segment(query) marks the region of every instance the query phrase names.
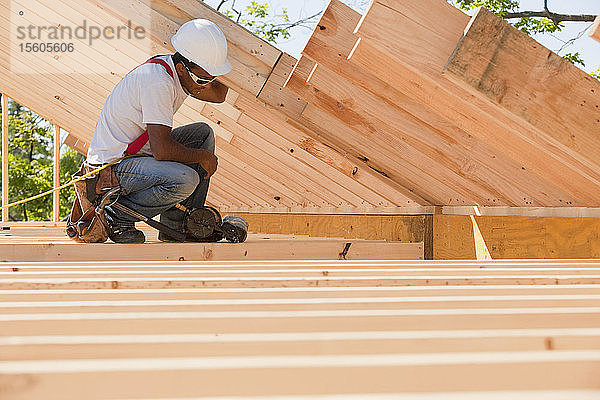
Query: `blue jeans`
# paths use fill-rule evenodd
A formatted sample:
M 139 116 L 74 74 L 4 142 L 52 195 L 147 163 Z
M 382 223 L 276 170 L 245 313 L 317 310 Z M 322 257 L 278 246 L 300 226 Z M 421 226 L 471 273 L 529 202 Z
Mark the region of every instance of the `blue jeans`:
M 188 165 L 171 161 L 158 161 L 152 156 L 141 156 L 125 159 L 113 167 L 122 189 L 122 195 L 117 202 L 150 218 L 160 214 L 160 222 L 180 231 L 183 227 L 184 212 L 174 207 L 178 202 L 188 208 L 198 208 L 204 206 L 209 188 L 209 179 L 203 179 L 207 172 L 198 164 Z M 214 153 L 215 149 L 215 139 L 213 130 L 206 123 L 195 123 L 174 129 L 172 133 L 173 139 L 187 147 L 207 150 Z M 121 227 L 133 226 L 137 219 L 110 206 L 105 208 L 108 224 Z

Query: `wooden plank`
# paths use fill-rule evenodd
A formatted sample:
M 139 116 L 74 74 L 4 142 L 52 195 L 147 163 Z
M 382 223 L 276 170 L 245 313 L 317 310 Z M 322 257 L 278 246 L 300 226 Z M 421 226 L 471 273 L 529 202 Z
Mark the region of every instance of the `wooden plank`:
M 61 129 L 59 126 L 55 126 L 54 132 L 53 161 L 53 188 L 56 188 L 60 186 L 60 146 L 61 148 L 60 137 Z M 60 191 L 55 191 L 53 194 L 53 222 L 60 222 Z
M 584 351 L 547 352 L 511 352 L 500 353 L 492 352 L 447 355 L 435 353 L 427 355 L 398 354 L 372 355 L 237 357 L 159 358 L 14 362 L 2 362 L 2 372 L 9 376 L 28 376 L 37 383 L 22 382 L 18 387 L 10 386 L 5 390 L 7 400 L 47 398 L 49 393 L 59 393 L 62 399 L 145 398 L 192 398 L 198 389 L 198 382 L 202 382 L 204 396 L 282 396 L 291 392 L 303 396 L 308 395 L 358 393 L 381 393 L 381 388 L 386 388 L 388 392 L 421 393 L 429 389 L 432 381 L 437 383 L 435 389 L 439 392 L 526 389 L 531 390 L 598 389 L 598 384 L 593 378 L 600 368 L 598 351 L 591 351 L 586 355 Z M 67 383 L 71 389 L 66 393 L 61 393 Z M 234 379 L 237 385 L 228 385 Z
M 307 103 L 284 86 L 297 62 L 295 58 L 286 53 L 282 53 L 274 68 L 261 91 L 257 97 L 266 103 L 280 110 L 287 115 L 297 119 L 300 116 Z
M 413 298 L 417 301 L 425 296 L 444 298 L 463 298 L 496 296 L 500 298 L 508 296 L 531 297 L 565 296 L 570 297 L 597 296 L 600 292 L 600 285 L 587 285 L 575 284 L 573 285 L 488 285 L 411 286 L 343 287 L 244 288 L 191 288 L 169 289 L 160 288 L 132 289 L 65 289 L 61 290 L 49 289 L 45 290 L 39 289 L 19 290 L 9 289 L 0 291 L 0 299 L 7 302 L 14 301 L 54 301 L 58 298 L 64 301 L 100 301 L 155 300 L 159 298 L 163 300 L 224 300 L 247 299 L 253 300 L 264 299 L 312 299 L 316 298 L 333 299 L 355 298 L 359 296 L 373 298 L 392 296 L 401 296 L 408 299 Z
M 461 332 L 457 335 L 447 332 L 334 332 L 295 334 L 264 334 L 262 338 L 255 334 L 195 335 L 165 335 L 160 338 L 150 335 L 89 336 L 79 337 L 68 336 L 22 337 L 0 338 L 0 361 L 50 360 L 54 359 L 153 358 L 178 357 L 259 356 L 294 355 L 379 354 L 402 353 L 406 354 L 443 352 L 460 353 L 499 351 L 542 351 L 547 349 L 550 342 L 554 351 L 577 350 L 600 350 L 600 338 L 597 333 L 578 335 L 575 328 L 570 335 L 558 330 L 558 335 L 554 336 L 552 331 L 528 330 L 519 331 L 520 337 L 496 331 L 495 336 L 490 336 L 490 332 L 485 332 L 486 336 L 481 337 L 475 332 Z
M 57 280 L 71 279 L 75 280 L 93 278 L 104 279 L 111 276 L 135 280 L 146 278 L 166 278 L 175 277 L 179 275 L 183 278 L 202 278 L 211 279 L 222 278 L 227 281 L 233 278 L 247 279 L 263 277 L 267 280 L 273 278 L 311 278 L 325 276 L 335 279 L 374 278 L 383 278 L 422 277 L 428 274 L 431 278 L 446 277 L 464 277 L 468 275 L 475 277 L 506 277 L 510 276 L 535 278 L 548 276 L 593 278 L 600 274 L 600 266 L 575 268 L 550 267 L 544 268 L 539 267 L 535 268 L 480 268 L 476 267 L 470 268 L 441 268 L 427 267 L 399 268 L 389 267 L 379 268 L 358 266 L 333 268 L 324 267 L 318 268 L 301 268 L 288 269 L 284 267 L 262 268 L 258 266 L 251 268 L 217 267 L 209 268 L 173 268 L 165 270 L 155 268 L 149 269 L 140 268 L 131 270 L 104 269 L 100 266 L 93 269 L 82 271 L 70 269 L 59 271 L 54 270 L 30 271 L 23 269 L 16 271 L 0 272 L 0 276 L 6 283 L 15 279 L 19 281 Z
M 592 26 L 589 34 L 590 36 L 591 37 L 597 41 L 600 42 L 600 14 L 595 20 L 594 24 Z
M 507 201 L 525 205 L 532 203 L 561 205 L 559 200 L 565 197 L 565 193 L 505 156 L 499 151 L 459 128 L 451 121 L 437 113 L 427 105 L 417 101 L 398 90 L 387 81 L 346 58 L 352 52 L 347 44 L 357 40 L 352 32 L 359 17 L 358 13 L 339 1 L 331 1 L 319 24 L 320 29 L 316 30 L 303 51 L 306 56 L 310 57 L 356 86 L 377 96 L 380 100 L 376 103 L 378 110 L 383 103 L 398 108 L 397 113 L 415 117 L 433 130 L 419 129 L 418 139 L 437 151 L 435 157 L 443 160 L 439 153 L 444 154 L 448 160 L 450 169 L 458 170 L 459 174 L 466 177 L 476 185 L 485 187 L 490 191 L 499 193 L 500 201 Z M 492 197 L 485 200 L 490 204 L 498 204 L 499 199 Z M 431 151 L 426 146 L 424 152 Z M 316 85 L 314 78 L 311 82 Z
M 247 260 L 282 259 L 338 259 L 347 241 L 334 240 L 314 242 L 297 240 L 279 241 L 250 240 L 242 244 L 233 246 L 227 243 L 205 244 L 170 244 L 146 243 L 143 252 L 136 251 L 139 245 L 124 245 L 96 244 L 84 245 L 68 243 L 46 244 L 1 244 L 2 251 L 0 257 L 1 261 L 39 261 L 46 260 L 65 261 L 75 259 L 84 251 L 90 259 L 103 260 Z M 370 259 L 374 258 L 393 259 L 422 259 L 423 249 L 421 244 L 398 243 L 357 242 L 352 244 L 351 248 L 346 256 L 349 259 Z
M 487 99 L 480 99 L 442 76 L 440 72 L 461 36 L 469 18 L 445 2 L 436 0 L 429 0 L 425 3 L 394 2 L 394 6 L 403 9 L 398 12 L 378 2 L 374 4 L 357 29 L 362 39 L 350 58 L 376 74 L 383 77 L 399 89 L 431 107 L 469 133 L 496 147 L 509 157 L 517 161 L 525 168 L 534 172 L 571 195 L 568 199 L 559 199 L 566 205 L 575 204 L 593 206 L 598 200 L 593 198 L 592 193 L 584 194 L 590 186 L 597 186 L 596 173 L 582 158 L 569 152 L 555 142 L 550 142 L 538 130 L 521 119 L 507 114 Z M 449 11 L 450 15 L 443 16 L 448 22 L 441 30 L 430 15 Z M 429 48 L 427 52 L 415 51 L 422 48 Z
M 263 190 L 268 190 L 272 192 L 270 198 L 280 205 L 288 204 L 292 207 L 296 205 L 308 204 L 316 197 L 307 195 L 294 186 L 288 187 L 285 182 L 282 182 L 281 175 L 277 174 L 273 169 L 251 155 L 225 142 L 221 142 L 217 139 L 217 145 L 220 151 L 225 151 L 228 155 L 227 160 L 260 180 L 262 184 Z M 274 199 L 279 198 L 279 200 Z
M 445 206 L 440 209 L 444 215 L 464 215 L 487 216 L 503 216 L 507 217 L 512 216 L 535 217 L 550 217 L 573 218 L 600 218 L 600 208 L 574 207 L 501 207 L 457 206 Z
M 425 230 L 426 218 L 420 215 L 412 216 L 390 216 L 372 215 L 366 218 L 356 215 L 322 215 L 318 219 L 316 215 L 292 213 L 287 215 L 291 218 L 290 224 L 294 227 L 293 234 L 308 235 L 314 237 L 337 237 L 373 240 L 375 235 L 378 240 L 409 242 L 422 242 L 426 240 Z M 265 214 L 237 213 L 253 223 L 251 225 L 255 226 L 256 232 L 276 234 L 284 233 L 284 228 L 279 221 L 279 214 Z M 256 224 L 258 220 L 262 221 L 259 228 Z
M 242 311 L 260 311 L 266 309 L 273 311 L 316 310 L 410 310 L 498 308 L 538 308 L 561 307 L 565 309 L 598 306 L 600 302 L 598 297 L 587 299 L 581 298 L 571 299 L 567 296 L 550 296 L 544 300 L 537 300 L 534 296 L 515 296 L 518 300 L 473 296 L 469 300 L 455 299 L 451 297 L 440 296 L 424 299 L 383 298 L 379 299 L 363 298 L 329 299 L 317 299 L 313 301 L 306 299 L 276 299 L 202 300 L 162 300 L 126 301 L 119 300 L 105 301 L 65 301 L 43 302 L 8 302 L 1 307 L 2 315 L 47 314 L 67 313 L 72 314 L 146 312 L 224 312 L 233 310 Z M 535 298 L 527 301 L 528 297 Z
M 9 176 L 8 169 L 9 165 L 8 152 L 8 142 L 9 138 L 8 133 L 9 128 L 8 117 L 8 98 L 6 94 L 2 92 L 2 141 L 1 139 L 2 147 L 2 164 L 1 168 L 2 180 L 2 206 L 8 205 L 9 201 Z M 2 209 L 2 222 L 8 222 L 9 218 L 9 209 Z
M 600 82 L 568 61 L 542 46 L 535 40 L 484 8 L 479 8 L 475 14 L 445 68 L 445 73 L 461 84 L 471 88 L 539 128 L 546 134 L 598 166 L 597 156 L 600 152 L 600 146 L 593 132 L 600 132 L 600 121 L 597 117 L 600 104 Z
M 600 318 L 597 308 L 579 309 L 516 309 L 372 310 L 301 311 L 207 312 L 162 312 L 144 313 L 50 314 L 1 315 L 3 328 L 0 332 L 0 337 L 52 335 L 71 335 L 170 334 L 261 333 L 371 331 L 407 331 L 440 330 L 448 331 L 490 329 L 537 329 L 592 328 L 597 329 Z
M 403 275 L 375 277 L 365 276 L 331 277 L 281 277 L 277 276 L 237 278 L 229 277 L 145 277 L 118 278 L 112 277 L 84 278 L 44 278 L 36 279 L 16 278 L 0 281 L 0 288 L 20 290 L 31 289 L 97 289 L 120 288 L 131 289 L 154 288 L 218 288 L 260 287 L 269 288 L 284 286 L 293 287 L 321 286 L 334 287 L 351 287 L 385 285 L 389 286 L 436 285 L 442 286 L 451 285 L 504 285 L 537 284 L 541 285 L 590 284 L 600 284 L 600 275 L 568 275 L 546 274 L 535 275 L 517 274 L 495 275 L 491 274 L 475 276 L 469 275 L 461 275 L 433 276 L 425 274 L 419 276 Z M 422 253 L 422 247 L 415 244 L 411 252 L 412 258 L 423 257 L 416 255 L 417 249 Z M 360 244 L 356 246 L 358 256 L 365 257 L 360 252 L 360 248 L 365 246 Z M 334 258 L 332 252 L 326 255 L 317 258 Z M 397 259 L 408 257 L 405 252 L 396 256 Z M 288 255 L 280 255 L 278 259 L 286 259 Z M 344 249 L 343 245 L 338 251 L 338 256 Z M 325 246 L 316 245 L 319 250 Z M 221 260 L 226 258 L 219 254 Z M 235 259 L 243 258 L 238 255 Z
M 89 147 L 89 143 L 85 142 L 82 140 L 73 135 L 74 134 L 69 133 L 65 139 L 64 144 L 83 155 L 87 155 L 87 151 Z

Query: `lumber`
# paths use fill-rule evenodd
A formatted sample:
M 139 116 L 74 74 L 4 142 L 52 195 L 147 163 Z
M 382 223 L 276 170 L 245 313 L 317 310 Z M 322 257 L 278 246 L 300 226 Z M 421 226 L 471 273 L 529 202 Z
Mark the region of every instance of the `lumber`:
M 600 318 L 598 308 L 571 308 L 509 309 L 453 309 L 431 310 L 346 310 L 274 311 L 180 312 L 104 313 L 71 314 L 67 313 L 9 314 L 1 316 L 3 328 L 0 332 L 0 337 L 31 335 L 73 335 L 164 334 L 267 333 L 290 332 L 367 331 L 462 330 L 498 329 L 597 328 Z
M 78 301 L 85 300 L 89 301 L 100 300 L 152 300 L 157 298 L 171 300 L 228 299 L 282 299 L 293 298 L 297 299 L 318 297 L 323 298 L 342 298 L 359 296 L 370 297 L 399 296 L 408 297 L 441 296 L 505 296 L 516 295 L 520 296 L 577 295 L 581 296 L 596 295 L 600 294 L 600 285 L 590 285 L 575 284 L 571 285 L 485 285 L 411 286 L 343 287 L 313 287 L 291 288 L 192 288 L 170 289 L 70 289 L 62 290 L 54 289 L 40 290 L 36 289 L 18 290 L 8 289 L 0 291 L 0 300 L 5 301 L 55 301 L 56 299 Z
M 490 182 L 498 182 L 504 178 L 500 175 L 485 178 L 476 176 L 481 170 L 490 175 L 490 170 L 479 165 L 469 155 L 468 151 L 460 152 L 458 145 L 451 146 L 439 139 L 444 133 L 433 131 L 430 127 L 403 110 L 384 102 L 377 96 L 362 90 L 322 65 L 319 65 L 310 80 L 308 89 L 311 103 L 326 111 L 351 127 L 370 142 L 378 144 L 379 149 L 367 150 L 362 143 L 355 143 L 353 147 L 362 152 L 363 156 L 376 163 L 391 166 L 381 158 L 380 154 L 385 152 L 387 157 L 392 157 L 403 160 L 413 179 L 419 182 L 419 188 L 429 198 L 451 199 L 456 192 L 465 198 L 483 205 L 489 205 L 500 202 L 504 204 L 514 204 L 491 186 Z M 522 198 L 521 193 L 512 199 Z M 399 174 L 400 168 L 393 171 Z M 501 183 L 506 187 L 506 182 Z
M 309 240 L 285 240 L 276 242 L 256 239 L 237 245 L 227 243 L 205 244 L 190 243 L 178 244 L 145 243 L 143 252 L 136 251 L 140 246 L 129 245 L 94 244 L 82 245 L 74 242 L 69 243 L 65 237 L 65 242 L 29 244 L 25 243 L 1 244 L 0 260 L 5 262 L 16 261 L 70 260 L 77 259 L 84 251 L 88 259 L 97 261 L 112 260 L 118 261 L 135 260 L 198 260 L 252 260 L 301 258 L 322 259 L 338 259 L 348 241 L 340 240 L 317 241 Z M 396 259 L 419 259 L 423 257 L 423 248 L 421 243 L 394 243 L 359 241 L 353 241 L 346 255 L 347 259 L 369 259 L 373 258 Z M 385 249 L 377 249 L 381 245 Z
M 346 298 L 341 301 L 337 299 L 316 299 L 312 301 L 305 299 L 280 299 L 268 300 L 264 299 L 214 300 L 193 300 L 95 301 L 18 302 L 7 302 L 0 307 L 0 311 L 5 315 L 18 314 L 57 313 L 83 314 L 92 313 L 125 313 L 166 311 L 173 312 L 198 312 L 202 311 L 215 312 L 227 311 L 234 308 L 239 311 L 253 311 L 267 308 L 272 311 L 309 310 L 369 310 L 373 309 L 402 310 L 452 309 L 457 308 L 467 309 L 476 308 L 542 308 L 557 307 L 566 309 L 599 306 L 598 297 L 586 296 L 590 299 L 570 296 L 506 296 L 495 299 L 490 296 L 472 296 L 467 300 L 450 296 L 433 296 L 425 298 L 382 298 L 378 299 L 362 298 Z
M 600 42 L 600 14 L 595 20 L 595 21 L 591 28 L 590 33 L 589 35 L 594 39 L 599 42 Z
M 0 361 L 13 361 L 94 358 L 123 358 L 158 357 L 162 358 L 216 356 L 264 356 L 314 354 L 323 355 L 336 355 L 356 353 L 367 354 L 444 352 L 450 347 L 455 352 L 517 351 L 545 351 L 548 337 L 542 333 L 532 337 L 502 337 L 500 332 L 497 337 L 491 338 L 479 337 L 475 335 L 465 338 L 448 337 L 444 338 L 428 338 L 424 333 L 421 338 L 414 334 L 412 339 L 398 339 L 403 336 L 401 331 L 397 336 L 392 334 L 364 333 L 362 339 L 353 339 L 352 331 L 347 335 L 332 332 L 328 340 L 322 334 L 323 339 L 316 340 L 305 334 L 297 334 L 295 340 L 268 342 L 251 340 L 258 335 L 237 335 L 242 339 L 247 336 L 247 343 L 227 342 L 227 334 L 222 342 L 208 342 L 208 335 L 182 335 L 181 339 L 174 335 L 164 335 L 162 341 L 144 342 L 144 335 L 124 336 L 119 343 L 110 336 L 103 344 L 101 336 L 81 342 L 75 337 L 65 336 L 53 339 L 59 344 L 52 343 L 52 338 L 47 338 L 50 344 L 37 344 L 35 340 L 24 338 L 14 338 L 13 343 L 18 340 L 26 344 L 4 346 L 0 344 Z M 555 349 L 566 350 L 599 350 L 599 336 L 566 336 L 552 337 L 552 343 Z M 278 335 L 264 335 L 276 340 Z M 377 337 L 379 342 L 367 337 Z M 292 339 L 294 334 L 286 334 Z M 66 342 L 65 338 L 71 338 L 70 342 Z M 141 341 L 133 341 L 137 337 Z M 310 335 L 317 338 L 320 335 Z
M 363 187 L 350 177 L 330 167 L 330 165 L 313 156 L 300 147 L 295 146 L 295 143 L 289 141 L 278 131 L 274 131 L 266 127 L 259 122 L 244 114 L 237 120 L 238 124 L 250 130 L 260 136 L 267 139 L 277 146 L 288 155 L 300 160 L 308 165 L 312 165 L 317 171 L 330 171 L 327 175 L 327 177 L 356 196 L 356 199 L 360 201 L 357 205 L 365 208 L 382 204 L 382 198 L 371 189 Z
M 231 288 L 242 287 L 278 287 L 284 285 L 289 287 L 322 286 L 340 287 L 345 286 L 364 286 L 381 284 L 390 286 L 413 285 L 488 285 L 553 284 L 557 285 L 572 284 L 600 284 L 600 275 L 593 274 L 581 275 L 558 275 L 554 274 L 524 275 L 513 274 L 497 275 L 490 274 L 477 276 L 465 275 L 425 275 L 417 276 L 403 275 L 374 277 L 370 276 L 352 276 L 328 277 L 329 271 L 318 277 L 297 276 L 293 277 L 270 276 L 250 277 L 211 277 L 203 275 L 199 277 L 155 277 L 151 276 L 127 277 L 122 277 L 46 278 L 8 278 L 0 282 L 0 289 L 84 289 L 121 288 L 130 289 L 153 288 L 184 288 L 217 287 Z
M 65 137 L 64 144 L 66 145 L 72 149 L 83 155 L 87 155 L 87 151 L 89 147 L 89 143 L 86 142 L 81 139 L 77 138 L 76 136 L 70 133 Z
M 500 108 L 488 99 L 479 98 L 442 76 L 441 71 L 463 33 L 469 18 L 444 1 L 432 0 L 418 3 L 389 1 L 395 8 L 391 8 L 380 2 L 375 2 L 357 28 L 357 33 L 362 39 L 350 57 L 378 75 L 385 76 L 394 86 L 420 101 L 433 107 L 436 111 L 473 135 L 496 147 L 509 157 L 519 162 L 523 167 L 532 171 L 571 195 L 565 199 L 559 199 L 563 205 L 583 205 L 592 206 L 599 201 L 590 194 L 583 194 L 589 187 L 597 185 L 594 170 L 585 159 L 544 135 L 536 128 L 517 117 L 508 113 L 499 112 Z M 446 22 L 441 30 L 431 17 L 434 13 Z M 421 48 L 428 48 L 422 53 Z
M 315 133 L 301 126 L 294 126 L 269 112 L 262 104 L 255 100 L 240 96 L 234 105 L 244 111 L 244 115 L 240 117 L 240 124 L 248 118 L 254 119 L 304 150 L 337 170 L 368 188 L 378 195 L 384 197 L 384 201 L 378 204 L 387 205 L 419 204 L 414 200 L 414 196 L 409 197 L 405 195 L 406 190 L 399 190 L 394 187 L 380 175 L 352 160 L 344 154 L 337 151 L 325 143 L 322 138 L 315 135 Z
M 262 89 L 257 98 L 278 109 L 287 115 L 293 118 L 298 118 L 307 105 L 306 101 L 302 99 L 288 89 L 283 87 L 297 61 L 294 57 L 286 53 L 283 53 L 274 68 Z
M 495 352 L 445 355 L 437 353 L 426 355 L 387 354 L 378 356 L 364 355 L 240 357 L 208 357 L 169 359 L 160 358 L 50 361 L 13 361 L 0 364 L 2 374 L 28 374 L 36 384 L 23 382 L 19 388 L 5 391 L 7 399 L 33 399 L 49 393 L 58 393 L 68 382 L 70 389 L 68 393 L 61 394 L 63 399 L 131 398 L 135 396 L 183 398 L 194 396 L 201 381 L 204 396 L 282 395 L 292 392 L 301 395 L 329 393 L 376 393 L 384 387 L 390 392 L 424 392 L 432 380 L 441 379 L 437 391 L 478 390 L 506 390 L 525 387 L 531 390 L 584 389 L 597 389 L 597 384 L 592 378 L 600 367 L 597 352 L 570 351 L 558 352 L 532 352 L 527 355 L 516 352 L 507 352 L 500 355 Z M 365 375 L 367 367 L 373 368 Z M 171 384 L 177 378 L 178 385 Z M 392 383 L 389 376 L 396 377 Z M 237 385 L 229 384 L 233 379 Z
M 600 104 L 600 82 L 568 61 L 542 46 L 532 38 L 484 8 L 479 8 L 475 14 L 445 68 L 445 74 L 481 94 L 540 129 L 547 135 L 586 158 L 597 167 L 597 156 L 600 152 L 600 146 L 593 132 L 600 132 L 600 122 L 597 117 Z

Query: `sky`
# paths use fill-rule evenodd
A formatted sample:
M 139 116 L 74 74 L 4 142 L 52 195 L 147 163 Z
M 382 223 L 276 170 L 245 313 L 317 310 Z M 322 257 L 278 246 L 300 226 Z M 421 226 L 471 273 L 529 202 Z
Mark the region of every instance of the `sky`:
M 288 10 L 291 20 L 295 20 L 309 16 L 325 8 L 328 0 L 267 0 L 273 10 L 280 11 L 284 8 Z M 600 44 L 588 36 L 586 31 L 579 40 L 564 49 L 561 54 L 579 52 L 586 63 L 586 67 L 581 67 L 587 72 L 595 71 L 600 65 Z M 548 4 L 550 11 L 573 14 L 600 14 L 600 0 L 549 0 Z M 546 35 L 535 38 L 552 51 L 558 51 L 566 41 L 582 32 L 590 23 L 567 23 L 565 28 L 562 32 L 552 36 Z M 278 48 L 298 58 L 312 32 L 312 28 L 317 21 L 316 19 L 310 28 L 300 27 L 291 29 L 292 37 L 277 44 Z M 543 0 L 521 0 L 521 9 L 538 11 L 543 9 Z M 370 2 L 369 0 L 341 0 L 361 13 L 364 13 Z M 251 0 L 236 0 L 236 9 L 244 8 Z M 221 0 L 204 0 L 208 4 L 215 7 L 219 4 Z

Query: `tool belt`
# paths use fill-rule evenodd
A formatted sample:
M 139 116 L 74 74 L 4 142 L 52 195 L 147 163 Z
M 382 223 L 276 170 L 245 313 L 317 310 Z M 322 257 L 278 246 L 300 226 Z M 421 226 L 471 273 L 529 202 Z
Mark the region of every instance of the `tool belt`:
M 104 243 L 108 238 L 108 224 L 103 211 L 98 209 L 102 195 L 111 189 L 120 186 L 115 174 L 112 165 L 111 166 L 101 170 L 99 172 L 74 183 L 75 197 L 71 212 L 68 218 L 66 226 L 66 232 L 69 237 L 77 242 L 92 243 Z M 97 168 L 84 162 L 79 170 L 73 177 L 75 179 L 79 178 L 93 171 Z

